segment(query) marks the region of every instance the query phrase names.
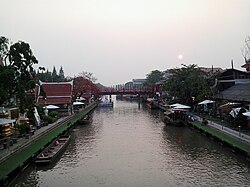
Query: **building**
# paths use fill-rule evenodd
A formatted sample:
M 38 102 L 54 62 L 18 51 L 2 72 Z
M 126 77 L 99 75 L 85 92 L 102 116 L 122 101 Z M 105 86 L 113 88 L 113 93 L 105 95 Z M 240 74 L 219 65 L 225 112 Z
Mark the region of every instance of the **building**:
M 222 72 L 218 80 L 219 87 L 219 91 L 223 91 L 227 89 L 236 84 L 239 84 L 250 83 L 250 73 L 249 73 L 242 71 L 238 70 L 231 68 L 233 69 L 227 69 L 226 71 Z
M 44 82 L 40 81 L 40 86 L 38 92 L 38 94 L 37 103 L 43 105 L 57 105 L 62 107 L 65 108 L 71 105 L 72 103 L 73 82 L 74 81 L 64 82 Z M 45 94 L 44 96 L 42 92 L 46 93 Z
M 233 69 L 227 69 L 226 71 L 222 72 L 219 78 L 218 79 L 218 85 L 219 93 L 215 94 L 214 98 L 218 100 L 226 100 L 232 102 L 236 102 L 243 103 L 247 104 L 248 102 L 250 105 L 250 73 L 238 70 L 231 68 Z

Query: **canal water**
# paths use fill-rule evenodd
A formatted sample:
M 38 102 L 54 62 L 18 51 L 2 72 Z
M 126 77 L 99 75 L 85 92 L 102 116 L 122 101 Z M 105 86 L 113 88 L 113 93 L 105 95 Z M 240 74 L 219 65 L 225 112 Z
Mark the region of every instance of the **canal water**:
M 32 164 L 22 172 L 22 174 L 13 182 L 11 186 L 21 186 L 62 187 L 71 187 L 75 186 L 84 187 L 143 187 L 194 186 L 249 186 L 250 182 L 250 165 L 247 161 L 233 153 L 229 149 L 224 147 L 193 130 L 187 127 L 177 127 L 165 125 L 162 121 L 163 113 L 159 110 L 149 110 L 143 105 L 139 105 L 135 102 L 116 100 L 113 108 L 97 108 L 93 113 L 93 121 L 91 124 L 78 126 L 70 132 L 72 138 L 70 143 L 65 151 L 58 160 L 50 166 L 44 167 L 38 167 Z

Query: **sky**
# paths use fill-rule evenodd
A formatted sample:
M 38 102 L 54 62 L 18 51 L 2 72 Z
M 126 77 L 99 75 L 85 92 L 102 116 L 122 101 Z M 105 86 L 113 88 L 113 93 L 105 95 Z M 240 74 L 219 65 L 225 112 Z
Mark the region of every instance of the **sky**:
M 137 78 L 144 78 L 153 70 L 163 71 L 167 69 L 181 67 L 181 64 L 196 64 L 202 67 L 212 67 L 231 68 L 231 62 L 233 58 L 235 68 L 245 71 L 241 67 L 244 63 L 242 51 L 246 37 L 250 35 L 250 0 L 34 0 L 0 0 L 1 7 L 0 28 L 0 35 L 9 38 L 12 42 L 23 41 L 29 43 L 34 54 L 39 62 L 38 66 L 47 67 L 51 72 L 54 65 L 58 72 L 62 65 L 65 76 L 76 76 L 83 72 L 90 72 L 96 77 L 98 82 L 107 86 L 122 84 Z

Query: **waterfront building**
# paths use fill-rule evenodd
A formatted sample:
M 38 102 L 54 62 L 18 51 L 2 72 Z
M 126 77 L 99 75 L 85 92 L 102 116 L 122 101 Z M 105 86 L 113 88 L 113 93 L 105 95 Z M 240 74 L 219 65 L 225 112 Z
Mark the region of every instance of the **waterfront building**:
M 73 85 L 73 81 L 65 82 L 44 82 L 40 81 L 40 86 L 38 92 L 38 94 L 37 103 L 45 106 L 50 105 L 56 105 L 60 107 L 60 111 L 65 113 L 66 112 L 71 111 L 72 105 L 72 97 Z M 46 96 L 44 97 L 42 93 L 42 89 L 45 92 Z

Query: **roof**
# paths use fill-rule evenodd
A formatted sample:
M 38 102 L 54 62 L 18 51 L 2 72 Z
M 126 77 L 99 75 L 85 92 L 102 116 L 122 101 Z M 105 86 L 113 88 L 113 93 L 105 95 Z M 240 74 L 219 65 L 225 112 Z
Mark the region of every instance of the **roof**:
M 51 82 L 49 83 L 40 81 L 40 85 L 46 93 L 47 97 L 46 100 L 46 104 L 70 104 L 72 101 L 72 95 L 73 85 L 73 81 L 67 82 Z M 39 104 L 45 104 L 45 101 L 43 97 L 41 96 L 39 96 L 38 101 Z
M 220 99 L 224 99 L 234 101 L 243 101 L 250 102 L 250 83 L 245 83 L 247 84 L 236 84 L 233 86 L 227 89 L 220 93 L 215 95 L 215 98 Z
M 221 74 L 219 78 L 219 80 L 228 80 L 243 79 L 250 79 L 250 74 L 244 71 L 242 71 L 235 69 L 228 69 L 222 73 Z

